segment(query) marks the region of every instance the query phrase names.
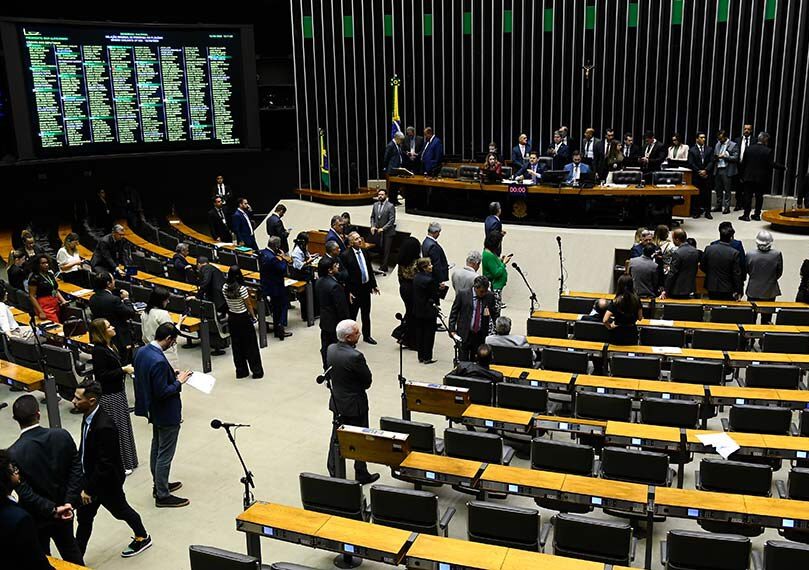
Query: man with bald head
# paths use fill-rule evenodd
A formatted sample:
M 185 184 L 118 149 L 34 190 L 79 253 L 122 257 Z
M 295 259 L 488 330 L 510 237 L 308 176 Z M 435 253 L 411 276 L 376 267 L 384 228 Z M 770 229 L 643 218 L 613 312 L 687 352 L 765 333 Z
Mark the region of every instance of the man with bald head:
M 527 134 L 521 133 L 518 138 L 518 144 L 513 147 L 511 159 L 512 161 L 512 168 L 516 171 L 523 167 L 527 162 L 529 153 L 532 150 L 530 141 Z

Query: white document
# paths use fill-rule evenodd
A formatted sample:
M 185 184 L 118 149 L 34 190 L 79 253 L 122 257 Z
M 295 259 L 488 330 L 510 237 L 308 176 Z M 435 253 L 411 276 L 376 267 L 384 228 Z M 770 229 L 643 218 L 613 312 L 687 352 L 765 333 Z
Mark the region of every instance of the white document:
M 214 243 L 214 246 L 218 248 L 229 246 L 233 246 L 234 244 L 230 242 L 218 242 Z
M 669 327 L 674 326 L 674 321 L 672 320 L 650 319 L 649 321 L 650 325 L 655 326 L 665 326 Z
M 683 350 L 679 347 L 656 346 L 651 348 L 654 354 L 681 354 Z
M 725 459 L 729 459 L 727 458 L 741 447 L 726 433 L 715 433 L 711 434 L 699 435 L 697 436 L 701 443 L 705 445 L 714 447 L 717 453 L 721 455 Z
M 200 391 L 206 394 L 211 394 L 216 381 L 214 376 L 200 372 L 193 372 L 186 382 L 186 384 L 191 386 Z
M 91 293 L 93 293 L 93 289 L 80 289 L 73 292 L 72 295 L 78 297 L 82 297 Z

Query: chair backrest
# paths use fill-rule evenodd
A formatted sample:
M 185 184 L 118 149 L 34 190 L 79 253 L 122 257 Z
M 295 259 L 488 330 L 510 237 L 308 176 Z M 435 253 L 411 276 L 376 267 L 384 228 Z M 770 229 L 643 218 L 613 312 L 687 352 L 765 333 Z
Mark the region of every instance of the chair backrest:
M 68 349 L 47 344 L 42 344 L 44 355 L 49 369 L 57 369 L 62 371 L 71 372 L 74 370 L 74 366 L 73 353 Z
M 147 303 L 151 294 L 152 288 L 144 287 L 139 285 L 133 284 L 131 292 L 132 302 L 140 302 Z
M 809 546 L 793 542 L 773 540 L 769 540 L 765 543 L 764 550 L 764 570 L 796 569 L 809 567 Z
M 671 346 L 683 348 L 685 342 L 685 330 L 671 327 L 650 327 L 644 326 L 639 328 L 639 344 L 647 346 Z
M 547 412 L 548 394 L 547 389 L 533 386 L 522 385 L 505 382 L 496 383 L 496 402 L 498 407 L 514 409 L 539 413 Z
M 159 244 L 160 238 L 159 234 L 160 230 L 155 226 L 147 222 L 142 224 L 138 230 L 141 236 L 148 241 L 154 244 Z
M 539 551 L 540 517 L 538 510 L 529 508 L 520 508 L 479 501 L 467 502 L 468 514 L 468 538 L 473 541 L 487 544 L 533 551 Z
M 802 372 L 797 366 L 787 365 L 760 364 L 748 366 L 745 371 L 744 382 L 746 386 L 750 387 L 782 389 L 798 389 Z
M 144 268 L 145 272 L 155 276 L 161 277 L 165 276 L 165 271 L 163 262 L 159 260 L 149 257 L 145 257 L 143 261 Z
M 167 266 L 167 270 L 168 278 L 172 280 L 182 282 L 186 282 L 186 272 L 178 268 L 172 264 Z
M 790 430 L 792 411 L 788 408 L 753 405 L 732 405 L 729 414 L 729 430 L 738 432 L 783 435 L 788 435 Z
M 362 488 L 362 484 L 358 481 L 323 476 L 304 472 L 299 475 L 301 499 L 304 509 L 348 518 L 356 520 L 364 520 L 365 512 L 365 500 Z
M 769 333 L 764 334 L 762 345 L 762 350 L 766 352 L 788 353 L 799 354 L 809 354 L 809 335 L 803 334 L 777 333 Z
M 371 508 L 372 519 L 374 523 L 419 533 L 434 535 L 439 535 L 439 526 L 438 497 L 432 492 L 398 488 L 382 485 L 373 485 L 370 490 Z
M 717 306 L 711 308 L 710 315 L 710 322 L 740 324 L 754 324 L 756 320 L 756 313 L 752 307 L 729 307 Z
M 631 356 L 619 354 L 612 354 L 609 358 L 609 365 L 610 375 L 620 377 L 656 380 L 660 378 L 661 368 L 661 358 L 652 356 L 648 357 L 644 356 Z
M 799 434 L 802 436 L 809 436 L 809 410 L 805 409 L 800 412 L 799 425 Z
M 669 530 L 667 538 L 668 564 L 667 568 L 680 569 L 746 570 L 749 566 L 752 545 L 749 537 L 680 530 Z
M 699 360 L 675 359 L 671 362 L 670 377 L 671 381 L 683 382 L 704 385 L 719 385 L 723 382 L 724 366 L 722 362 L 703 361 Z
M 133 251 L 131 258 L 132 265 L 140 270 L 145 270 L 145 257 L 146 257 L 144 253 L 139 251 Z
M 228 551 L 213 547 L 200 545 L 189 545 L 190 566 L 191 570 L 260 570 L 261 566 L 260 560 L 255 557 L 235 552 Z
M 780 309 L 776 316 L 776 325 L 782 325 L 809 326 L 809 310 L 803 309 Z
M 555 519 L 553 540 L 554 554 L 609 564 L 629 566 L 632 546 L 632 528 L 630 523 L 606 521 L 570 514 L 558 514 Z
M 253 271 L 255 272 L 259 270 L 258 265 L 258 259 L 254 256 L 250 256 L 236 254 L 237 264 L 243 271 Z
M 703 490 L 740 494 L 763 496 L 769 496 L 771 491 L 772 477 L 772 468 L 767 465 L 741 462 L 710 458 L 705 458 L 700 461 L 699 485 Z
M 551 319 L 536 318 L 530 317 L 527 321 L 526 330 L 528 336 L 534 336 L 552 338 L 568 338 L 568 325 L 566 321 Z
M 653 398 L 644 398 L 640 405 L 641 423 L 648 424 L 693 429 L 697 427 L 700 419 L 700 405 L 698 401 L 688 400 Z
M 631 421 L 632 407 L 632 398 L 628 396 L 616 394 L 601 394 L 593 392 L 582 391 L 577 393 L 575 397 L 575 414 L 577 418 L 620 421 L 626 422 Z
M 503 454 L 503 442 L 500 435 L 448 428 L 444 432 L 444 438 L 445 452 L 447 456 L 496 464 L 502 464 Z
M 696 329 L 693 334 L 692 339 L 692 348 L 698 349 L 715 350 L 722 350 L 733 351 L 738 350 L 740 341 L 740 333 L 736 331 L 725 331 Z
M 470 396 L 471 403 L 482 405 L 491 406 L 493 401 L 493 382 L 485 379 L 467 377 L 450 374 L 444 377 L 444 384 L 450 386 L 468 388 Z
M 702 305 L 692 305 L 667 303 L 663 305 L 663 319 L 669 320 L 692 321 L 700 322 L 704 320 L 704 309 Z
M 36 346 L 33 342 L 20 340 L 13 338 L 8 338 L 8 347 L 11 357 L 16 364 L 37 370 L 41 368 L 39 364 L 39 358 Z
M 29 314 L 33 312 L 33 305 L 29 295 L 25 291 L 15 289 L 11 290 L 15 293 L 15 300 L 14 305 L 22 311 Z
M 172 251 L 175 251 L 179 243 L 179 239 L 177 237 L 167 233 L 163 231 L 159 231 L 159 245 L 163 247 Z
M 608 342 L 609 331 L 603 323 L 592 321 L 576 321 L 573 326 L 573 338 L 577 340 L 599 342 Z
M 529 368 L 533 367 L 533 350 L 529 347 L 504 346 L 492 345 L 492 359 L 493 363 L 501 365 Z
M 788 497 L 791 499 L 809 501 L 809 468 L 794 467 L 790 472 L 788 478 Z
M 602 478 L 659 486 L 667 486 L 669 482 L 669 456 L 664 453 L 652 452 L 632 449 L 613 447 L 604 447 L 601 453 L 601 474 Z
M 235 253 L 222 249 L 218 250 L 218 259 L 220 264 L 225 265 L 229 267 L 233 265 L 238 265 L 237 257 Z
M 185 297 L 179 295 L 171 294 L 170 293 L 167 309 L 170 312 L 181 314 L 185 313 L 187 306 Z
M 216 309 L 213 302 L 192 298 L 187 301 L 190 315 L 200 319 L 204 318 L 208 320 L 214 320 L 216 317 Z
M 433 424 L 405 420 L 398 418 L 385 416 L 380 418 L 380 429 L 400 433 L 404 433 L 409 435 L 408 440 L 410 444 L 411 450 L 427 453 L 435 453 L 435 429 Z
M 552 348 L 543 348 L 541 355 L 542 369 L 575 373 L 588 373 L 589 358 L 587 353 L 582 351 Z
M 581 314 L 589 314 L 593 307 L 594 303 L 594 299 L 570 297 L 559 297 L 558 302 L 558 311 L 563 312 Z
M 586 476 L 592 476 L 594 471 L 595 451 L 593 447 L 575 442 L 534 438 L 531 444 L 531 468 L 535 469 Z

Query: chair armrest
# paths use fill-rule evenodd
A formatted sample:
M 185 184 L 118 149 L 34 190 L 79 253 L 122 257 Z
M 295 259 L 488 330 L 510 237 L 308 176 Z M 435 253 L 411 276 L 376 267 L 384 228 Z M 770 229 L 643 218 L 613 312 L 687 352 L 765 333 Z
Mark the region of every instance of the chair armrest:
M 789 434 L 792 436 L 800 436 L 800 434 L 798 426 L 793 422 L 790 425 Z
M 547 522 L 542 525 L 540 531 L 540 538 L 539 536 L 540 544 L 540 551 L 544 553 L 544 548 L 550 533 L 553 527 L 551 522 Z
M 512 460 L 514 456 L 515 452 L 514 448 L 508 446 L 504 446 L 503 453 L 503 460 L 502 458 L 503 465 L 509 465 Z
M 782 480 L 776 480 L 775 483 L 776 488 L 779 498 L 783 499 L 788 498 L 786 486 L 785 482 Z
M 667 556 L 668 552 L 667 551 L 667 541 L 660 541 L 660 561 L 664 568 L 666 566 L 668 561 Z
M 725 432 L 729 431 L 729 422 L 728 418 L 721 418 L 721 423 L 722 427 Z
M 634 535 L 632 538 L 631 544 L 630 557 L 630 562 L 634 561 L 635 559 L 636 552 L 637 548 L 638 540 Z
M 595 459 L 593 463 L 593 476 L 598 476 L 598 475 L 601 471 L 601 460 L 599 459 Z
M 763 570 L 763 558 L 762 553 L 757 551 L 753 551 L 752 554 L 752 567 L 751 565 L 752 570 Z
M 701 485 L 700 472 L 699 470 L 695 470 L 694 475 L 695 486 L 698 490 L 702 490 Z
M 439 522 L 439 526 L 444 532 L 444 537 L 448 536 L 448 525 L 451 520 L 456 513 L 456 509 L 453 507 L 448 507 L 444 512 Z
M 739 376 L 735 378 L 735 379 L 739 387 L 745 387 L 746 383 L 740 376 Z

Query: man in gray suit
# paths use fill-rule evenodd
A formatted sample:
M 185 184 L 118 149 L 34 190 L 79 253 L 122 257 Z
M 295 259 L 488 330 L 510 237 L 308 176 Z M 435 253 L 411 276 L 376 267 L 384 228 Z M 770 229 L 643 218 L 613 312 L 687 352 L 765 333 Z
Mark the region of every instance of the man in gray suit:
M 468 290 L 472 288 L 474 280 L 478 275 L 478 271 L 482 262 L 481 252 L 472 250 L 468 253 L 466 260 L 466 265 L 460 269 L 460 267 L 453 270 L 451 278 L 452 285 L 456 295 L 461 291 Z
M 746 253 L 746 266 L 749 279 L 746 292 L 748 301 L 774 301 L 777 296 L 782 295 L 778 282 L 783 273 L 783 260 L 781 252 L 772 248 L 773 236 L 769 231 L 763 230 L 758 232 L 756 239 L 757 250 Z M 761 313 L 761 324 L 770 324 L 772 317 L 772 313 Z
M 659 286 L 659 267 L 653 257 L 656 252 L 656 245 L 649 243 L 644 246 L 643 253 L 640 257 L 635 257 L 630 259 L 628 268 L 633 280 L 635 291 L 639 297 L 657 297 Z
M 383 256 L 382 263 L 379 270 L 385 273 L 389 271 L 388 265 L 392 243 L 395 235 L 395 223 L 396 213 L 394 205 L 387 198 L 387 193 L 385 189 L 379 189 L 377 196 L 377 202 L 372 206 L 372 210 L 370 218 L 370 230 L 373 238 L 377 244 L 383 251 Z
M 733 229 L 728 227 L 721 227 L 719 242 L 713 243 L 705 249 L 700 266 L 705 273 L 705 286 L 711 300 L 737 300 L 741 297 L 744 280 L 742 276 L 741 264 L 739 262 L 739 252 L 730 244 L 733 237 Z
M 681 228 L 677 228 L 672 233 L 672 240 L 676 248 L 672 254 L 668 274 L 665 280 L 664 289 L 660 296 L 662 300 L 668 298 L 675 299 L 688 299 L 696 292 L 696 278 L 700 257 L 700 251 L 690 244 L 687 240 L 687 233 Z
M 730 204 L 734 181 L 738 173 L 739 152 L 736 143 L 729 139 L 725 130 L 720 130 L 717 134 L 717 142 L 714 149 L 715 190 L 717 197 L 717 202 L 713 211 L 728 214 L 730 213 Z
M 484 343 L 490 346 L 517 347 L 523 348 L 528 346 L 527 339 L 524 335 L 511 335 L 512 322 L 510 318 L 506 316 L 499 316 L 495 322 L 495 334 L 487 336 Z
M 347 319 L 337 323 L 336 332 L 338 341 L 328 347 L 326 355 L 327 372 L 331 368 L 332 396 L 329 403 L 329 408 L 333 413 L 335 420 L 333 427 L 327 465 L 330 475 L 334 477 L 337 460 L 335 446 L 337 440 L 336 425 L 341 424 L 369 428 L 369 409 L 366 391 L 372 384 L 372 374 L 362 353 L 355 348 L 360 336 L 360 328 L 356 321 Z M 365 461 L 354 461 L 355 479 L 363 484 L 371 483 L 379 479 L 379 474 L 370 474 Z

